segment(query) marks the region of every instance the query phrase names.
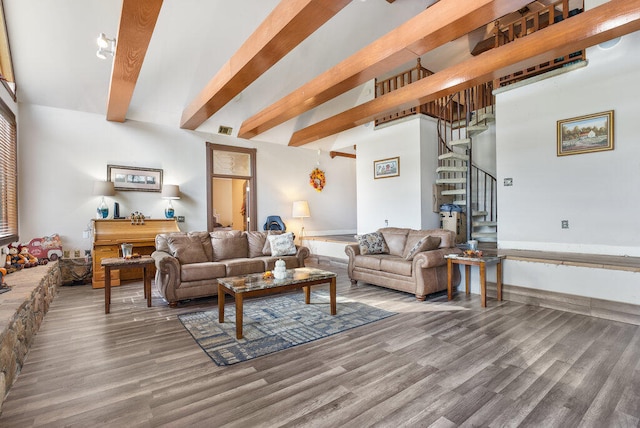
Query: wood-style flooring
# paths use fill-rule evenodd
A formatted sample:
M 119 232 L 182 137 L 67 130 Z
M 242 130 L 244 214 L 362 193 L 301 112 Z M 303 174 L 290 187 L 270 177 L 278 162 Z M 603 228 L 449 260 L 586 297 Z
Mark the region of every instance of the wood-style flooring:
M 217 307 L 215 298 L 193 301 L 172 309 L 154 294 L 153 308 L 146 308 L 141 282 L 114 288 L 110 315 L 104 315 L 103 291 L 92 289 L 90 285 L 62 287 L 33 343 L 23 369 L 3 405 L 0 427 L 92 427 L 99 426 L 122 427 L 457 427 L 477 426 L 576 427 L 640 427 L 640 327 L 556 310 L 488 299 L 488 308 L 481 308 L 479 296 L 459 294 L 449 303 L 444 293 L 420 303 L 411 295 L 361 283 L 352 288 L 343 268 L 328 264 L 321 267 L 338 272 L 338 294 L 399 313 L 390 318 L 297 347 L 227 367 L 217 367 L 199 347 L 177 319 L 176 314 Z

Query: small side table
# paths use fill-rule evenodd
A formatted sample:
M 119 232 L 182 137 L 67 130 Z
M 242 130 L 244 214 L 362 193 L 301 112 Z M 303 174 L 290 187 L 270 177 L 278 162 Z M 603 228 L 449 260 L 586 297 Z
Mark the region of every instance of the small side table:
M 502 262 L 503 256 L 487 257 L 466 257 L 454 254 L 444 255 L 447 260 L 448 274 L 448 301 L 453 298 L 452 278 L 453 274 L 453 264 L 458 264 L 465 265 L 465 288 L 466 294 L 470 294 L 470 266 L 479 266 L 480 274 L 481 298 L 481 303 L 482 307 L 486 307 L 486 265 L 496 264 L 497 301 L 502 301 Z
M 105 258 L 101 260 L 101 266 L 104 267 L 105 277 L 105 314 L 110 314 L 111 289 L 111 269 L 143 268 L 144 284 L 144 295 L 147 300 L 147 307 L 151 307 L 151 268 L 155 262 L 151 257 L 147 256 L 142 256 L 144 257 L 127 259 L 121 258 Z

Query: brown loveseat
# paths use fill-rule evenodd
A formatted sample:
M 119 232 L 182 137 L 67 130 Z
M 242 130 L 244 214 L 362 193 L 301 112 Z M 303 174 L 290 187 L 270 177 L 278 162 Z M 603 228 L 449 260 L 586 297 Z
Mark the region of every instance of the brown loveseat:
M 417 300 L 424 300 L 429 294 L 447 289 L 447 262 L 443 255 L 462 252 L 455 245 L 455 232 L 440 229 L 418 230 L 391 227 L 379 229 L 376 233 L 359 236 L 360 244 L 350 244 L 346 246 L 345 251 L 349 258 L 348 275 L 353 285 L 359 280 L 372 284 L 415 294 Z M 454 265 L 454 286 L 460 283 L 460 273 L 457 265 Z M 375 242 L 369 246 L 366 241 L 372 242 L 381 237 L 383 242 Z
M 277 260 L 283 259 L 288 269 L 304 267 L 304 261 L 309 255 L 309 248 L 293 245 L 292 234 L 282 234 L 278 232 L 236 231 L 196 232 L 176 232 L 157 235 L 155 241 L 156 250 L 152 255 L 155 261 L 156 270 L 155 287 L 164 299 L 174 308 L 180 300 L 217 295 L 217 278 L 263 272 L 273 269 Z M 269 234 L 283 238 L 290 236 L 290 255 L 272 255 L 272 249 L 268 238 Z

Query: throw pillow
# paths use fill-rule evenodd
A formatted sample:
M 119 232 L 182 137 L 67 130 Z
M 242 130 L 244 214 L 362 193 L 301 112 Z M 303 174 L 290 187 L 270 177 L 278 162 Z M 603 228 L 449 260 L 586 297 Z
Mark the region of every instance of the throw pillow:
M 269 239 L 266 239 L 271 235 L 280 235 L 284 232 L 280 231 L 268 231 L 268 233 L 267 237 L 265 237 L 265 241 L 264 246 L 262 250 L 263 255 L 267 256 L 271 256 L 272 255 L 271 250 L 271 245 Z
M 384 238 L 380 232 L 374 232 L 369 234 L 357 235 L 355 237 L 358 241 L 361 255 L 374 254 L 385 254 L 389 253 L 389 249 L 384 239 Z
M 438 248 L 441 242 L 441 238 L 428 235 L 425 236 L 417 242 L 415 244 L 406 254 L 404 258 L 410 261 L 420 252 L 434 250 Z
M 167 238 L 167 242 L 172 255 L 178 259 L 181 264 L 185 264 L 200 263 L 209 261 L 206 254 L 199 237 L 198 236 L 178 235 L 176 236 L 170 236 Z
M 268 241 L 270 242 L 271 250 L 271 255 L 275 257 L 280 256 L 291 255 L 295 255 L 297 251 L 296 247 L 294 243 L 293 233 L 287 233 L 279 235 L 268 235 Z

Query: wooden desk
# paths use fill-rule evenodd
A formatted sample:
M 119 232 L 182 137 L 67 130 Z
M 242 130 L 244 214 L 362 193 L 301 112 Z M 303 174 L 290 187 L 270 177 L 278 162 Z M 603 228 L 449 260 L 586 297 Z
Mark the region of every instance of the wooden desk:
M 176 219 L 146 219 L 144 224 L 133 224 L 127 219 L 96 219 L 92 221 L 93 231 L 93 240 L 92 251 L 93 267 L 92 284 L 93 288 L 104 288 L 104 270 L 100 262 L 106 258 L 116 258 L 121 256 L 121 244 L 126 243 L 133 244 L 133 252 L 142 255 L 150 255 L 155 249 L 155 238 L 158 233 L 179 232 Z M 143 271 L 139 268 L 126 270 L 121 276 L 119 270 L 112 270 L 111 285 L 115 286 L 120 285 L 120 280 L 137 280 L 143 278 Z
M 110 314 L 111 288 L 111 269 L 114 268 L 120 269 L 143 268 L 144 295 L 147 300 L 147 307 L 152 307 L 151 290 L 151 269 L 154 265 L 155 261 L 149 256 L 128 259 L 120 258 L 103 258 L 100 265 L 104 268 L 105 282 L 105 314 Z
M 452 278 L 453 274 L 453 264 L 460 264 L 465 265 L 465 290 L 466 294 L 470 294 L 470 266 L 479 266 L 480 272 L 481 302 L 482 307 L 486 307 L 486 265 L 496 264 L 497 301 L 502 301 L 502 262 L 503 256 L 487 257 L 465 257 L 452 254 L 446 255 L 448 270 L 448 301 L 453 298 Z

